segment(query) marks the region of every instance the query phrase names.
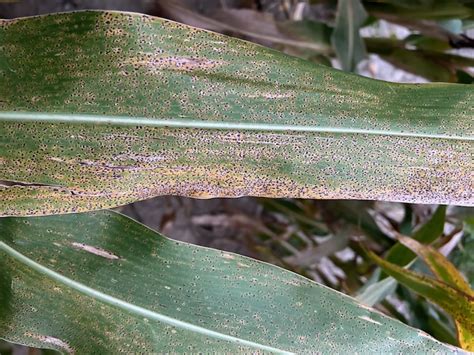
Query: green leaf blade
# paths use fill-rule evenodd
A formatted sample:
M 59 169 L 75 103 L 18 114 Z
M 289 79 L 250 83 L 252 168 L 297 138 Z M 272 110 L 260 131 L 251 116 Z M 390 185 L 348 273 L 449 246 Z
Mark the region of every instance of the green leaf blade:
M 399 236 L 399 241 L 404 245 L 414 252 L 426 263 L 437 279 L 446 283 L 462 291 L 471 296 L 471 303 L 474 303 L 474 292 L 463 276 L 449 260 L 442 254 L 430 246 L 424 245 L 417 242 L 416 240 L 402 236 Z M 470 350 L 474 350 L 474 310 L 472 310 L 470 316 L 468 313 L 470 324 L 466 325 L 467 322 L 456 320 L 457 329 L 459 342 L 463 348 Z
M 413 239 L 402 236 L 397 237 L 401 243 L 414 252 L 425 262 L 433 273 L 438 279 L 447 283 L 469 294 L 474 295 L 474 293 L 470 286 L 461 274 L 451 262 L 446 257 L 429 245 L 424 245 Z
M 360 0 L 338 0 L 338 4 L 336 18 L 336 24 L 331 39 L 332 44 L 335 49 L 338 58 L 344 71 L 354 71 L 357 65 L 366 55 L 366 51 L 364 41 L 360 35 L 359 31 L 368 16 Z
M 473 351 L 474 327 L 474 299 L 471 289 L 469 293 L 457 288 L 448 283 L 427 277 L 389 262 L 379 257 L 370 251 L 369 256 L 388 274 L 407 287 L 441 307 L 453 317 L 457 327 L 460 345 L 468 351 Z
M 429 244 L 441 236 L 445 224 L 446 206 L 438 206 L 432 217 L 423 225 L 419 229 L 413 233 L 412 238 L 422 244 Z M 389 262 L 397 265 L 404 266 L 416 258 L 415 252 L 411 251 L 408 247 L 403 245 L 403 243 L 397 242 L 388 252 L 385 259 Z
M 111 207 L 154 196 L 170 194 L 204 198 L 217 197 L 253 196 L 380 200 L 467 205 L 473 204 L 471 181 L 473 142 L 473 89 L 467 85 L 403 85 L 375 81 L 320 66 L 245 42 L 160 19 L 132 14 L 87 11 L 0 22 L 0 45 L 5 49 L 0 56 L 0 215 L 32 215 L 79 212 Z
M 65 352 L 124 351 L 248 351 L 262 348 L 220 338 L 210 331 L 207 336 L 188 326 L 166 323 L 164 316 L 226 335 L 290 352 L 339 350 L 345 352 L 377 349 L 388 352 L 402 349 L 408 353 L 428 351 L 456 352 L 455 348 L 443 345 L 430 337 L 357 303 L 352 299 L 294 274 L 266 264 L 232 254 L 172 241 L 119 214 L 104 211 L 95 213 L 35 218 L 4 218 L 0 220 L 2 290 L 10 291 L 0 293 L 0 337 L 32 346 L 52 348 Z M 154 315 L 163 315 L 160 323 Z

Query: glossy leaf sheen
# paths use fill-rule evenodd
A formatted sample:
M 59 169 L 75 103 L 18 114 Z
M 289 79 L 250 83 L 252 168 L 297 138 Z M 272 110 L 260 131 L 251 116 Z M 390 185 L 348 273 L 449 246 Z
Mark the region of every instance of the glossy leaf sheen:
M 0 215 L 29 215 L 63 213 L 101 209 L 155 196 L 171 194 L 206 198 L 210 197 L 251 195 L 281 197 L 362 199 L 467 205 L 473 205 L 472 174 L 474 93 L 472 86 L 445 84 L 412 85 L 381 82 L 337 71 L 246 42 L 164 20 L 136 14 L 91 11 L 0 21 Z
M 13 342 L 77 353 L 160 352 L 251 352 L 256 350 L 316 353 L 339 352 L 343 353 L 400 352 L 406 353 L 455 352 L 460 350 L 440 343 L 429 336 L 357 303 L 354 299 L 280 268 L 237 255 L 169 240 L 136 222 L 116 213 L 102 211 L 95 213 L 44 217 L 0 219 L 0 337 Z

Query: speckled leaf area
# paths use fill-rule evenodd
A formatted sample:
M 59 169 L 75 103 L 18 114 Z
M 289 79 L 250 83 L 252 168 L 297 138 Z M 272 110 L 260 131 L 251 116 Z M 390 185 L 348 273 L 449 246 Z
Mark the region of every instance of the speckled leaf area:
M 256 195 L 265 196 L 288 196 L 312 198 L 346 198 L 363 199 L 368 196 L 380 200 L 409 200 L 414 196 L 423 196 L 423 201 L 450 203 L 468 203 L 472 200 L 471 181 L 468 172 L 473 170 L 472 155 L 473 151 L 471 143 L 452 140 L 416 139 L 356 134 L 292 133 L 158 128 L 148 127 L 138 128 L 102 126 L 81 126 L 66 124 L 4 123 L 3 148 L 9 150 L 4 155 L 2 175 L 4 179 L 22 182 L 38 181 L 47 186 L 19 184 L 0 188 L 1 194 L 0 208 L 6 215 L 25 214 L 60 213 L 105 208 L 111 205 L 119 205 L 157 195 L 183 195 L 199 197 Z M 47 131 L 48 135 L 37 135 L 38 131 Z M 435 169 L 426 169 L 427 163 Z
M 292 273 L 273 266 L 233 254 L 172 241 L 119 214 L 104 211 L 94 213 L 44 217 L 0 219 L 0 338 L 33 346 L 57 349 L 65 353 L 174 352 L 261 352 L 268 346 L 281 351 L 301 353 L 329 352 L 354 353 L 392 352 L 415 353 L 438 352 L 447 353 L 461 351 L 442 344 L 425 334 L 357 303 L 351 298 Z M 153 319 L 153 315 L 164 315 L 201 328 L 251 342 L 253 347 L 199 333 L 186 326 L 173 326 Z M 119 306 L 113 306 L 98 293 L 124 302 Z M 94 290 L 96 294 L 82 292 L 77 285 L 82 285 Z M 139 316 L 133 306 L 149 312 L 149 316 Z M 60 274 L 68 283 L 60 281 L 54 273 Z
M 391 84 L 344 73 L 295 58 L 249 43 L 156 18 L 132 14 L 104 12 L 80 12 L 0 22 L 0 182 L 0 213 L 12 215 L 45 214 L 80 211 L 110 207 L 161 194 L 173 194 L 200 197 L 252 195 L 282 197 L 381 199 L 392 201 L 472 205 L 474 91 L 471 86 L 448 84 L 413 85 Z M 167 127 L 166 122 L 182 124 L 180 129 Z

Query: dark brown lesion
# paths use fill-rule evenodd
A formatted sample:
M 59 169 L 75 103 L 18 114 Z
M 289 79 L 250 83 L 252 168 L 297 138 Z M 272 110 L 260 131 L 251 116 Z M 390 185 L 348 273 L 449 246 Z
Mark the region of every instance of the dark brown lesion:
M 39 183 L 31 183 L 19 181 L 11 180 L 0 180 L 0 186 L 9 187 L 19 186 L 34 187 L 53 187 L 60 188 L 63 186 L 49 184 Z

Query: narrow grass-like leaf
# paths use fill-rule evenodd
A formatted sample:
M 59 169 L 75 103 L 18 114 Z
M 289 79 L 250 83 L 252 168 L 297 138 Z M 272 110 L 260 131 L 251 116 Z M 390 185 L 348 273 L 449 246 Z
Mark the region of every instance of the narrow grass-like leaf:
M 414 252 L 425 262 L 436 277 L 440 280 L 445 282 L 469 295 L 474 299 L 474 292 L 468 283 L 452 263 L 442 254 L 430 246 L 428 246 L 418 243 L 416 240 L 402 236 L 397 237 L 400 242 Z M 461 323 L 456 320 L 456 324 L 458 335 L 458 339 L 461 347 L 474 352 L 474 328 L 468 329 Z M 474 323 L 474 311 L 471 315 L 471 323 Z
M 357 297 L 358 300 L 365 304 L 372 306 L 382 300 L 396 289 L 397 281 L 391 277 L 386 277 L 386 274 L 378 272 L 373 279 L 381 279 L 377 282 L 369 285 L 361 291 Z M 438 206 L 432 217 L 416 231 L 413 233 L 412 240 L 416 240 L 422 243 L 431 243 L 442 234 L 445 222 L 446 206 Z M 400 242 L 398 242 L 390 248 L 385 258 L 386 261 L 407 268 L 415 261 L 416 254 Z
M 360 0 L 338 0 L 338 5 L 337 10 L 335 27 L 331 39 L 331 41 L 334 47 L 338 58 L 341 64 L 342 69 L 346 71 L 353 71 L 360 60 L 362 60 L 366 55 L 365 45 L 359 32 L 360 29 L 367 17 L 367 14 Z
M 396 290 L 398 283 L 394 278 L 390 277 L 384 279 L 367 286 L 364 290 L 355 297 L 358 301 L 368 306 L 374 306 Z
M 66 353 L 175 352 L 291 352 L 302 353 L 335 352 L 346 353 L 379 351 L 385 353 L 456 352 L 456 349 L 438 342 L 429 336 L 358 303 L 351 298 L 300 276 L 271 265 L 233 254 L 169 240 L 134 221 L 116 213 L 104 211 L 95 213 L 26 218 L 0 218 L 0 338 L 37 347 L 52 348 Z
M 413 234 L 411 238 L 423 244 L 430 244 L 442 235 L 445 222 L 446 206 L 439 206 L 431 218 L 416 231 Z M 389 262 L 397 265 L 404 266 L 406 265 L 416 257 L 415 253 L 398 241 L 387 253 L 385 259 Z
M 465 217 L 464 222 L 464 236 L 462 240 L 462 244 L 460 248 L 455 252 L 452 259 L 456 266 L 459 271 L 460 269 L 467 278 L 471 288 L 474 288 L 474 215 Z
M 382 301 L 389 295 L 393 293 L 397 288 L 398 284 L 397 280 L 392 277 L 387 277 L 377 281 L 380 278 L 381 270 L 379 267 L 374 273 L 364 286 L 360 289 L 355 297 L 358 301 L 368 306 L 373 306 Z M 404 268 L 409 268 L 413 264 L 414 260 L 409 264 Z
M 172 194 L 206 198 L 210 197 L 251 195 L 281 197 L 362 199 L 466 205 L 473 205 L 472 176 L 474 94 L 472 86 L 442 84 L 410 85 L 381 82 L 337 71 L 246 42 L 164 20 L 137 14 L 89 11 L 45 16 L 0 22 L 0 215 L 31 215 L 78 212 L 116 206 L 158 195 Z
M 415 253 L 425 262 L 436 277 L 441 280 L 465 292 L 474 296 L 474 293 L 470 286 L 456 268 L 446 257 L 429 245 L 424 245 L 411 238 L 403 236 L 398 236 L 398 240 L 405 246 Z
M 453 286 L 449 283 L 430 278 L 399 266 L 391 263 L 379 257 L 371 252 L 367 253 L 385 272 L 407 287 L 443 308 L 447 312 L 454 317 L 458 331 L 460 345 L 466 349 L 472 351 L 474 343 L 473 341 L 474 327 L 474 297 L 471 292 L 466 292 Z

